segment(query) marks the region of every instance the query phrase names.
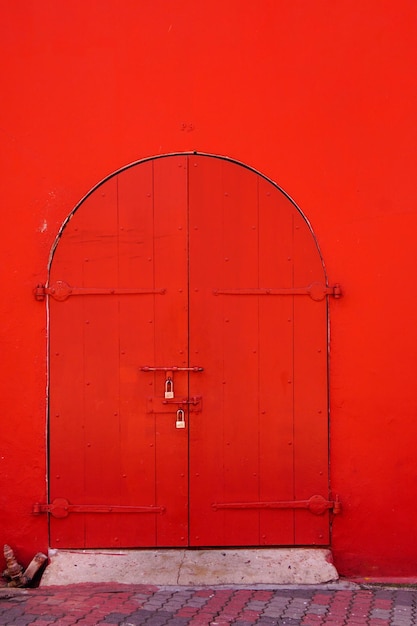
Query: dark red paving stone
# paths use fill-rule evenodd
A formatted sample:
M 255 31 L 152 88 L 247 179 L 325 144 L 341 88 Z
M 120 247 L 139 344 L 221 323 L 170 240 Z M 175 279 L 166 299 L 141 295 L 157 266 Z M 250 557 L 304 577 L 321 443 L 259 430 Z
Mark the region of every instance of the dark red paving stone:
M 320 594 L 315 594 L 312 599 L 312 603 L 316 604 L 329 605 L 332 600 L 332 595 L 330 594 L 326 595 Z
M 389 599 L 375 598 L 373 604 L 374 608 L 378 608 L 390 610 L 394 605 L 393 600 Z
M 269 600 L 274 596 L 274 592 L 272 591 L 261 591 L 256 590 L 251 593 L 253 597 L 253 599 L 260 600 Z
M 180 617 L 188 617 L 188 618 L 192 617 L 198 613 L 198 609 L 193 607 L 183 607 L 176 612 L 176 615 Z

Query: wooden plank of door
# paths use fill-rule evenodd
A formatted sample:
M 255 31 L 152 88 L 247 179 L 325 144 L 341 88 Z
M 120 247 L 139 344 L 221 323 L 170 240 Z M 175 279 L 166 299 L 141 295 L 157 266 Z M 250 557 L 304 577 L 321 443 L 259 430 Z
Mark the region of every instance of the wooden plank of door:
M 84 497 L 80 503 L 97 504 L 109 503 L 122 504 L 120 497 L 121 469 L 119 393 L 119 317 L 118 296 L 82 296 L 85 316 L 84 347 L 84 404 L 85 460 Z M 112 178 L 90 196 L 80 210 L 80 227 L 84 232 L 83 253 L 83 287 L 95 287 L 103 285 L 118 285 L 118 237 L 117 178 Z M 101 514 L 85 514 L 85 547 L 123 547 L 123 539 L 120 535 L 119 521 L 117 515 L 109 515 L 104 523 Z
M 155 296 L 155 316 L 153 320 L 155 337 L 155 366 L 188 366 L 188 260 L 187 235 L 187 157 L 180 156 L 153 160 L 154 180 L 154 252 L 153 256 L 155 285 L 163 285 L 167 290 L 163 297 Z M 167 512 L 157 517 L 157 546 L 184 546 L 188 544 L 188 428 L 176 429 L 176 414 L 177 406 L 173 404 L 171 412 L 155 413 L 155 431 L 156 505 L 165 507 Z M 188 372 L 178 372 L 173 375 L 175 398 L 188 397 Z M 166 374 L 162 371 L 154 374 L 142 373 L 143 377 L 155 376 L 154 396 L 163 399 Z M 185 419 L 188 426 L 188 414 L 185 408 Z
M 69 300 L 62 302 L 50 299 L 49 306 L 50 325 L 49 330 L 49 484 L 51 501 L 58 497 L 66 497 L 77 502 L 83 495 L 85 469 L 84 442 L 83 411 L 83 395 L 84 377 L 84 353 L 83 338 L 85 327 L 85 317 L 83 309 L 83 303 Z M 55 253 L 50 275 L 50 282 L 65 277 L 74 282 L 79 280 L 82 275 L 82 254 L 74 255 L 73 247 L 67 245 L 67 240 L 71 240 L 76 247 L 81 248 L 82 239 L 77 226 L 77 221 L 74 217 L 66 227 L 67 237 L 62 239 Z M 55 548 L 73 548 L 85 546 L 84 518 L 78 519 L 70 517 L 64 520 L 58 520 L 50 517 L 50 545 Z
M 120 368 L 119 372 L 120 398 L 120 439 L 121 469 L 120 498 L 124 505 L 141 506 L 153 505 L 155 501 L 155 415 L 147 412 L 147 397 L 153 394 L 154 386 L 153 376 L 145 376 L 139 370 L 141 364 L 154 362 L 155 354 L 154 347 L 155 343 L 154 330 L 155 298 L 153 294 L 124 296 L 119 298 Z M 153 163 L 149 161 L 125 170 L 117 176 L 118 192 L 118 283 L 121 288 L 137 287 L 151 290 L 155 288 L 154 281 L 153 254 L 154 250 L 153 197 Z M 128 547 L 151 547 L 156 545 L 156 526 L 157 514 L 119 515 L 118 519 L 124 545 Z
M 294 500 L 293 383 L 293 296 L 265 296 L 259 298 L 259 347 L 260 449 L 260 500 L 266 502 Z M 260 276 L 260 286 L 266 288 L 293 288 L 293 214 L 296 209 L 285 195 L 269 182 L 260 177 L 259 190 L 260 216 L 259 220 Z M 294 545 L 294 510 L 261 510 L 261 543 L 267 545 Z
M 328 413 L 327 398 L 328 394 L 327 361 L 327 297 L 321 301 L 315 301 L 308 297 L 294 297 L 294 434 L 295 456 L 295 499 L 300 500 L 308 499 L 313 495 L 321 495 L 328 499 Z M 295 214 L 294 229 L 294 284 L 307 285 L 317 281 L 325 284 L 325 274 L 315 241 L 307 224 L 300 214 Z M 295 516 L 295 540 L 297 544 L 326 545 L 329 541 L 329 511 L 317 516 L 305 510 L 297 510 Z
M 204 366 L 204 372 L 197 374 L 189 374 L 190 396 L 201 395 L 203 400 L 202 411 L 198 413 L 191 412 L 189 420 L 190 436 L 190 546 L 222 545 L 225 525 L 225 511 L 213 511 L 212 503 L 224 497 L 224 471 L 223 458 L 224 440 L 223 425 L 225 417 L 223 404 L 224 386 L 224 362 L 223 349 L 224 317 L 223 310 L 224 300 L 213 296 L 213 287 L 221 283 L 223 276 L 223 262 L 219 262 L 223 252 L 223 215 L 222 162 L 218 159 L 192 155 L 189 159 L 189 225 L 190 241 L 189 245 L 190 267 L 190 363 Z
M 260 444 L 259 439 L 260 426 L 259 405 L 259 300 L 250 296 L 226 296 L 224 304 L 224 335 L 223 339 L 224 359 L 224 434 L 225 438 L 224 463 L 225 496 L 228 501 L 251 501 L 259 499 Z M 224 234 L 223 263 L 224 287 L 231 286 L 240 289 L 251 286 L 259 287 L 258 176 L 252 171 L 224 161 L 223 166 L 224 212 Z M 227 511 L 225 517 L 224 539 L 226 545 L 256 545 L 260 542 L 259 529 L 260 511 L 258 510 Z

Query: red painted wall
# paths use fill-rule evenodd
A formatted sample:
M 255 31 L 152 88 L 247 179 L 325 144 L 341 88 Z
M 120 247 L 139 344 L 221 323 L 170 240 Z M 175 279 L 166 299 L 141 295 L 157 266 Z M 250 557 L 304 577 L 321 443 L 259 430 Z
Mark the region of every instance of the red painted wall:
M 293 197 L 312 223 L 327 265 L 330 282 L 341 282 L 345 296 L 331 303 L 331 458 L 332 492 L 340 494 L 344 513 L 334 520 L 332 549 L 339 572 L 346 575 L 399 576 L 415 575 L 417 510 L 412 496 L 417 476 L 415 457 L 416 419 L 415 371 L 417 336 L 415 320 L 416 146 L 416 69 L 417 6 L 414 0 L 261 0 L 257 3 L 238 0 L 213 0 L 209 3 L 192 0 L 15 0 L 1 2 L 0 30 L 2 68 L 1 129 L 1 225 L 2 241 L 0 322 L 2 359 L 0 385 L 2 423 L 0 449 L 0 541 L 12 544 L 23 562 L 48 545 L 46 516 L 33 517 L 32 504 L 46 499 L 46 305 L 33 300 L 32 287 L 46 279 L 49 252 L 60 225 L 80 198 L 102 178 L 125 164 L 155 154 L 192 150 L 230 156 L 254 167 L 277 182 Z

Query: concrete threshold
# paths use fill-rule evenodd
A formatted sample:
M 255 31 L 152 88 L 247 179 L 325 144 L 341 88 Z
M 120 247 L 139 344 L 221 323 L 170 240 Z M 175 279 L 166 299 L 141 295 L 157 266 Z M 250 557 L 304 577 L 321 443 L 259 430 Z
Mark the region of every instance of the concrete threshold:
M 84 583 L 104 583 L 108 582 L 167 586 L 174 585 L 194 586 L 215 585 L 296 585 L 320 584 L 338 581 L 337 569 L 332 565 L 331 550 L 316 548 L 262 549 L 246 549 L 191 550 L 175 549 L 132 550 L 49 550 L 50 562 L 42 577 L 40 586 L 62 585 Z

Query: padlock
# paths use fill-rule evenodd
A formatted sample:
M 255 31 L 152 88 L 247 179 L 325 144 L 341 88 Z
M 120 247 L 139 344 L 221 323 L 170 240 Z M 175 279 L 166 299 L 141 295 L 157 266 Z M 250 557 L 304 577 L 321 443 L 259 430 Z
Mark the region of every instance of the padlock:
M 184 429 L 185 427 L 185 414 L 183 409 L 178 409 L 177 412 L 176 428 L 179 429 Z
M 174 397 L 174 388 L 172 379 L 169 376 L 165 382 L 165 393 L 164 395 L 165 399 L 173 399 Z

